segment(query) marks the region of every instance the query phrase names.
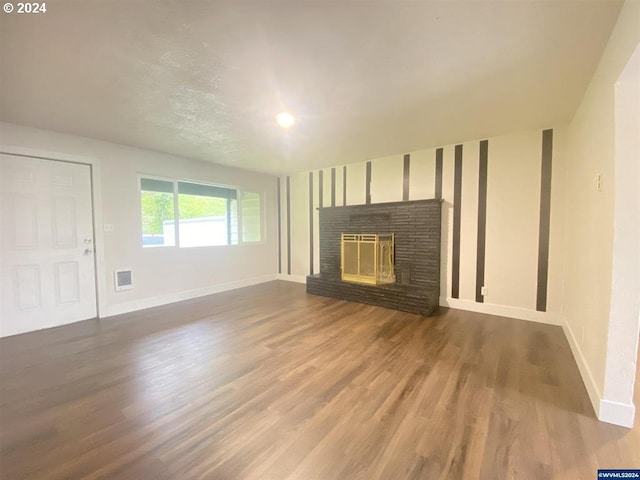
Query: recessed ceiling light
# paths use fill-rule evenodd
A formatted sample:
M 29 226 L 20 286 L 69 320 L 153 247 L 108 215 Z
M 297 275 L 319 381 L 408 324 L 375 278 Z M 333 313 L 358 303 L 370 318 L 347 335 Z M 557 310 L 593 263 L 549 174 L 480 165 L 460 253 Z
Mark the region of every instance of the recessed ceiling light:
M 291 127 L 295 122 L 295 119 L 293 115 L 287 112 L 280 112 L 276 117 L 277 123 L 283 128 L 287 129 Z

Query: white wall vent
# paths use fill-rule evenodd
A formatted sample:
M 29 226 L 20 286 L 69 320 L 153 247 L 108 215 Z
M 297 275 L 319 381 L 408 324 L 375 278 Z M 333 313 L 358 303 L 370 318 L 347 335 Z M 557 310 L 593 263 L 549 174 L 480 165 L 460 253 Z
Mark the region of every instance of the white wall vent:
M 115 287 L 115 291 L 119 291 L 131 289 L 133 288 L 132 277 L 132 273 L 131 269 L 124 269 L 122 270 L 115 270 L 114 273 Z

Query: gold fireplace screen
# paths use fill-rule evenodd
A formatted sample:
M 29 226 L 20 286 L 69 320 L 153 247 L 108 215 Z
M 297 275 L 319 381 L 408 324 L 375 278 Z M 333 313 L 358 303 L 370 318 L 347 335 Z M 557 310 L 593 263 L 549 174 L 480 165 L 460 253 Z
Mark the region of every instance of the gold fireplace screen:
M 395 282 L 394 265 L 394 234 L 351 234 L 343 233 L 341 241 L 341 264 L 342 280 L 368 284 L 386 284 Z

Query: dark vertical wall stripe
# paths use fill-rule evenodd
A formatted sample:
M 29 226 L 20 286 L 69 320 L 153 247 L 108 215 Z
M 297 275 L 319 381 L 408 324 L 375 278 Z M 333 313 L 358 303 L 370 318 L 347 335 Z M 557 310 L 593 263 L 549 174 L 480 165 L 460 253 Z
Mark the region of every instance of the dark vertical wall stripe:
M 286 178 L 286 211 L 287 233 L 287 272 L 290 276 L 291 272 L 291 207 L 290 182 L 290 178 L 288 175 Z
M 540 205 L 539 236 L 538 265 L 537 291 L 536 310 L 546 312 L 547 300 L 548 267 L 549 251 L 550 222 L 551 183 L 552 175 L 553 129 L 547 129 L 542 132 L 542 155 Z
M 310 275 L 314 275 L 314 231 L 313 202 L 313 172 L 309 172 L 309 184 L 308 188 L 309 206 L 309 242 L 310 262 L 309 271 Z
M 323 199 L 324 187 L 323 174 L 323 170 L 319 170 L 318 175 L 318 182 L 319 188 L 318 192 L 319 198 L 319 208 L 323 208 Z
M 344 166 L 343 167 L 343 206 L 347 206 L 347 169 L 346 165 Z
M 282 252 L 281 225 L 282 221 L 281 218 L 282 214 L 281 209 L 281 180 L 279 176 L 277 179 L 277 196 L 276 200 L 277 206 L 277 230 L 278 252 L 277 256 L 278 266 L 278 273 L 281 274 L 282 272 L 282 268 L 281 264 L 282 258 Z
M 366 162 L 366 168 L 365 191 L 365 203 L 370 205 L 371 201 L 371 170 L 372 166 L 371 165 L 371 161 Z
M 336 171 L 335 167 L 331 169 L 331 206 L 334 207 L 336 206 Z
M 488 140 L 484 140 L 480 142 L 479 159 L 479 174 L 478 197 L 478 214 L 477 237 L 477 243 L 476 286 L 476 302 L 484 302 L 482 291 L 482 287 L 484 286 L 485 270 L 486 229 L 486 213 L 487 191 L 488 157 Z
M 460 244 L 461 222 L 461 205 L 462 183 L 462 161 L 463 145 L 455 145 L 454 195 L 453 230 L 452 251 L 452 277 L 451 294 L 452 298 L 459 298 L 460 259 Z
M 409 201 L 410 176 L 410 154 L 404 154 L 403 173 L 403 201 Z
M 443 148 L 437 148 L 436 151 L 435 177 L 435 199 L 442 199 L 442 192 L 443 170 Z

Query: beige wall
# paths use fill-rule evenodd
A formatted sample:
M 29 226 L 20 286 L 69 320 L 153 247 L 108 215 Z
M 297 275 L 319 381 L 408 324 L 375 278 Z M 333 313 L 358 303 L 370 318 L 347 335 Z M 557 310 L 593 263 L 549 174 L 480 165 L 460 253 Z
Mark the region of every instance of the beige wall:
M 0 142 L 3 151 L 28 153 L 53 158 L 92 162 L 99 177 L 99 184 L 94 187 L 99 195 L 96 212 L 97 241 L 103 244 L 100 269 L 102 290 L 100 310 L 103 316 L 183 299 L 275 276 L 277 243 L 275 198 L 276 184 L 275 177 L 103 142 L 8 124 L 0 124 Z M 262 192 L 265 196 L 265 242 L 261 244 L 190 248 L 142 248 L 138 182 L 138 173 L 225 184 L 248 190 Z M 135 289 L 119 292 L 114 292 L 113 271 L 121 268 L 132 268 Z M 102 223 L 113 224 L 113 232 L 102 232 Z
M 625 3 L 596 71 L 568 130 L 567 181 L 566 193 L 567 205 L 565 223 L 566 238 L 565 311 L 570 339 L 592 398 L 602 398 L 607 374 L 607 339 L 610 334 L 610 308 L 611 298 L 615 192 L 614 185 L 616 159 L 615 142 L 616 131 L 615 110 L 615 85 L 640 40 L 640 2 L 633 0 Z M 594 180 L 599 173 L 602 178 L 602 191 L 596 191 Z M 634 337 L 633 331 L 626 334 L 637 344 L 637 329 Z M 639 221 L 637 216 L 627 221 Z
M 487 201 L 487 220 L 485 285 L 488 291 L 484 305 L 475 303 L 478 202 L 479 140 L 463 142 L 460 269 L 460 300 L 451 299 L 451 271 L 454 176 L 454 145 L 445 146 L 443 158 L 443 226 L 441 295 L 443 303 L 462 308 L 469 308 L 561 324 L 562 303 L 563 233 L 562 229 L 565 171 L 564 151 L 566 128 L 554 128 L 554 136 L 548 308 L 546 314 L 535 313 L 536 304 L 542 129 L 489 138 Z M 308 172 L 290 175 L 291 186 L 292 274 L 299 277 L 308 274 L 310 249 L 309 232 Z M 376 203 L 402 200 L 403 182 L 403 154 L 371 160 L 371 202 Z M 411 152 L 409 199 L 433 198 L 435 191 L 435 148 Z M 361 204 L 365 202 L 366 161 L 347 165 L 347 204 Z M 317 227 L 318 187 L 318 171 L 314 171 L 314 273 L 319 272 Z M 323 169 L 324 206 L 330 206 L 330 188 L 331 168 Z M 342 165 L 336 168 L 336 205 L 342 205 Z M 286 274 L 286 236 L 282 235 L 283 270 Z M 286 197 L 283 191 L 282 202 L 283 226 L 286 222 Z M 282 177 L 282 185 L 286 185 L 286 177 Z M 507 308 L 497 310 L 491 306 Z

